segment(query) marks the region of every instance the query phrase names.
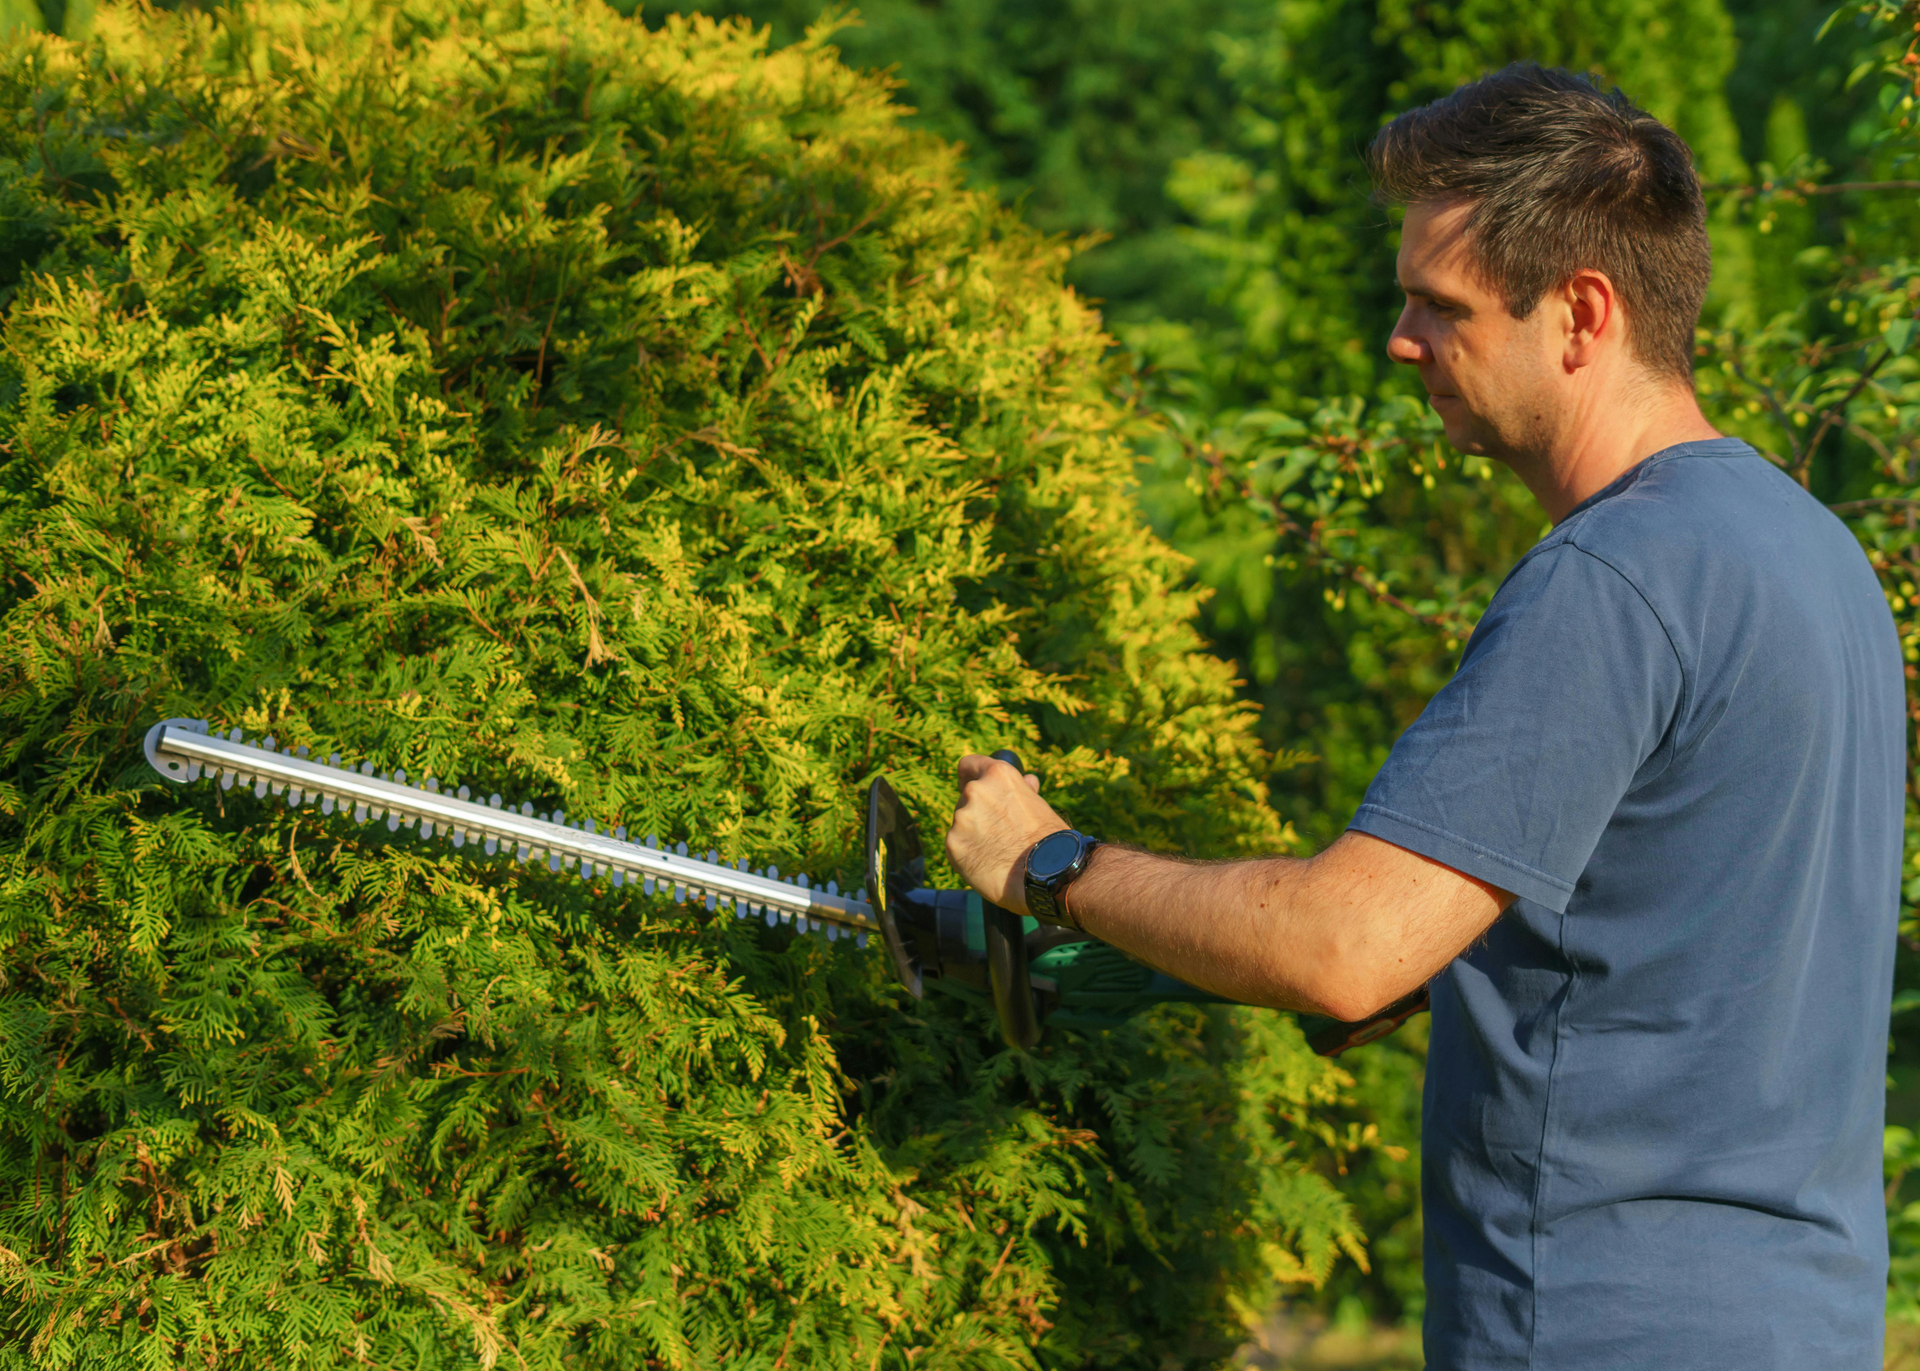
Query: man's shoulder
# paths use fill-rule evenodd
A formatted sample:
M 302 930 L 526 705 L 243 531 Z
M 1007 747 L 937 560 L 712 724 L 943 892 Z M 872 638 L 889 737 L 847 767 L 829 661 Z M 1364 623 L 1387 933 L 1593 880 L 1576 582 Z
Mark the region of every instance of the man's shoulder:
M 1720 562 L 1750 561 L 1757 567 L 1778 567 L 1782 558 L 1826 556 L 1837 548 L 1858 549 L 1842 522 L 1784 472 L 1742 440 L 1726 438 L 1678 445 L 1651 456 L 1572 514 L 1549 535 L 1604 560 L 1667 566 L 1702 551 Z
M 1899 693 L 1899 648 L 1890 610 L 1876 574 L 1852 530 L 1786 473 L 1736 439 L 1658 453 L 1553 531 L 1561 552 L 1604 562 L 1652 613 L 1679 659 L 1696 707 L 1709 710 L 1743 683 L 1746 696 L 1757 709 L 1776 693 L 1782 708 L 1806 698 L 1858 697 L 1883 703 Z M 1762 657 L 1770 664 L 1759 676 L 1745 668 Z
M 1789 583 L 1826 592 L 1879 598 L 1864 555 L 1850 531 L 1835 515 L 1773 463 L 1736 438 L 1678 445 L 1648 458 L 1557 526 L 1535 551 L 1570 547 L 1608 564 L 1657 608 L 1675 597 L 1688 604 Z

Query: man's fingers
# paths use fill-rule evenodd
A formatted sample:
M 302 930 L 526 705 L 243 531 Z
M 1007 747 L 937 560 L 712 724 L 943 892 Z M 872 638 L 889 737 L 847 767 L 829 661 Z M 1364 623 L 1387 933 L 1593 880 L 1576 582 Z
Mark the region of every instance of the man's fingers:
M 962 789 L 975 780 L 987 779 L 998 768 L 1003 768 L 1014 776 L 1020 774 L 1006 763 L 993 758 L 976 754 L 969 754 L 960 758 L 958 765 L 958 779 Z M 1029 774 L 1025 779 L 1037 793 L 1038 778 Z
M 1037 774 L 1029 773 L 1024 777 L 1027 783 L 1034 793 L 1038 794 L 1040 790 L 1040 780 Z

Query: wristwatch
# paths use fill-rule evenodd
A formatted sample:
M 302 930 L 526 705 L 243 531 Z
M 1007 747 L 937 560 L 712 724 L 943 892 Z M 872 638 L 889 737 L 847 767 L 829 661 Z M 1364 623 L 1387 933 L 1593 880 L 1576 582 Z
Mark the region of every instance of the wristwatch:
M 1084 931 L 1068 911 L 1066 893 L 1069 886 L 1085 869 L 1093 853 L 1100 845 L 1099 841 L 1073 830 L 1060 830 L 1042 839 L 1030 849 L 1025 862 L 1025 895 L 1030 914 L 1041 922 Z

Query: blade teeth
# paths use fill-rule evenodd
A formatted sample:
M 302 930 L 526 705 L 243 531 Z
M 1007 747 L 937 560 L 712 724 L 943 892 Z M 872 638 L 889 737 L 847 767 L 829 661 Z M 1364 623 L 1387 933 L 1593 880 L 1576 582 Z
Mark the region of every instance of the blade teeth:
M 293 808 L 316 803 L 324 815 L 346 814 L 351 804 L 354 821 L 364 824 L 384 818 L 390 833 L 407 826 L 424 839 L 440 838 L 459 848 L 475 843 L 491 857 L 506 847 L 521 864 L 543 857 L 550 872 L 574 871 L 585 880 L 607 879 L 616 890 L 638 884 L 647 895 L 670 893 L 677 903 L 703 905 L 709 913 L 728 905 L 737 921 L 759 917 L 769 927 L 790 923 L 797 934 L 820 933 L 831 943 L 850 937 L 864 951 L 869 933 L 749 896 L 729 894 L 670 876 L 660 877 L 613 862 L 582 857 L 464 827 L 457 822 L 432 819 L 407 811 L 407 806 L 352 801 L 312 782 L 299 784 L 277 780 L 246 767 L 194 763 L 188 778 L 213 780 L 226 790 L 245 785 L 261 799 L 271 793 Z M 786 879 L 774 863 L 756 871 L 745 858 L 724 862 L 716 849 L 692 854 L 685 839 L 669 847 L 654 834 L 632 840 L 652 851 L 663 851 L 790 885 L 804 906 L 806 893 L 822 889 L 828 896 L 842 896 L 836 880 L 817 886 L 804 871 Z M 479 801 L 468 787 L 429 776 L 414 787 L 432 795 L 447 795 L 596 836 L 604 832 L 593 819 L 570 821 L 563 810 L 537 814 L 531 801 L 508 806 L 497 792 Z M 314 764 L 369 776 L 377 775 L 373 762 L 343 766 L 338 751 Z M 255 746 L 307 761 L 312 755 L 306 746 L 282 748 L 270 734 Z M 402 787 L 410 783 L 403 768 L 381 776 Z M 630 841 L 625 825 L 609 830 L 618 842 Z M 243 731 L 231 729 L 228 740 L 245 744 Z M 865 902 L 866 890 L 852 892 L 850 899 Z

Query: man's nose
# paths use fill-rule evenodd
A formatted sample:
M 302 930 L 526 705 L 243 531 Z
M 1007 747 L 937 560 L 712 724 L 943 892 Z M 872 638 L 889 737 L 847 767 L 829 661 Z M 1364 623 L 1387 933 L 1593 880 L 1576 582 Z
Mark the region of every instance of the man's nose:
M 1387 344 L 1389 358 L 1395 362 L 1418 365 L 1431 355 L 1427 344 L 1409 329 L 1405 310 L 1396 322 Z

